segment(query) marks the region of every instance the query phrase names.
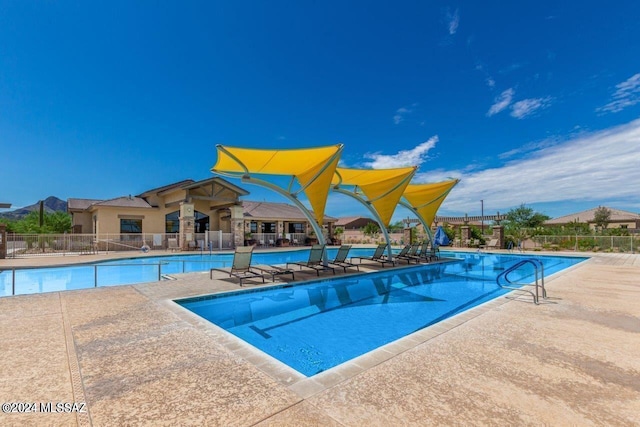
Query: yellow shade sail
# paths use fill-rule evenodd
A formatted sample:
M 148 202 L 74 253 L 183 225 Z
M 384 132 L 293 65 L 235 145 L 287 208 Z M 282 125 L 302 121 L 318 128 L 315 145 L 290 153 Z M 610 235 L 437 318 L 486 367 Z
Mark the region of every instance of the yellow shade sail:
M 342 188 L 346 186 L 354 186 L 353 192 L 356 196 L 360 191 L 367 197 L 365 201 L 371 204 L 379 216 L 385 227 L 388 227 L 396 207 L 405 190 L 416 170 L 416 167 L 399 168 L 375 170 L 371 170 L 344 168 L 336 168 L 336 172 L 332 181 L 332 185 Z
M 436 213 L 450 191 L 460 180 L 455 179 L 453 180 L 436 183 L 420 184 L 414 184 L 408 185 L 404 191 L 403 197 L 411 206 L 423 219 L 425 224 L 431 225 L 436 217 Z
M 317 222 L 321 225 L 323 221 L 327 198 L 332 178 L 336 168 L 342 148 L 342 144 L 329 146 L 300 149 L 260 149 L 233 147 L 217 145 L 217 161 L 211 170 L 213 173 L 229 174 L 242 177 L 247 177 L 256 174 L 291 176 L 296 178 L 301 188 L 295 192 L 291 192 L 291 188 L 287 190 L 293 198 L 300 192 L 304 192 L 308 199 L 315 216 Z

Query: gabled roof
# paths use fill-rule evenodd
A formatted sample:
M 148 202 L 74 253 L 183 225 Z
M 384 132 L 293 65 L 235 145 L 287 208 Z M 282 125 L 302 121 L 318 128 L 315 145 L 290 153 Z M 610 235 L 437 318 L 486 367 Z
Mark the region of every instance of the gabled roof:
M 376 222 L 372 218 L 360 216 L 354 216 L 350 217 L 344 217 L 338 218 L 338 219 L 335 224 L 337 226 L 344 226 L 357 221 L 361 221 Z
M 106 207 L 116 207 L 139 208 L 152 208 L 152 206 L 147 203 L 143 198 L 131 196 L 124 196 L 91 204 L 91 207 L 99 206 Z
M 186 185 L 193 184 L 195 181 L 192 179 L 188 179 L 180 181 L 174 183 L 148 190 L 138 195 L 138 197 L 143 197 L 162 192 L 168 190 L 176 188 L 180 188 Z
M 227 188 L 232 191 L 236 192 L 240 196 L 244 196 L 249 194 L 249 192 L 242 188 L 220 177 L 213 177 L 207 179 L 182 185 L 180 188 L 183 189 L 189 189 L 198 188 L 210 184 L 215 183 Z
M 576 213 L 563 216 L 545 221 L 545 225 L 566 224 L 574 222 L 585 223 L 594 222 L 595 218 L 595 213 L 599 207 L 598 207 Z M 640 214 L 635 213 L 612 208 L 605 207 L 610 211 L 610 215 L 609 222 L 638 221 L 640 220 Z
M 124 196 L 107 200 L 85 199 L 68 199 L 68 211 L 75 210 L 89 210 L 94 207 L 115 207 L 138 208 L 151 208 L 152 206 L 148 204 L 145 200 L 139 197 L 129 196 Z
M 86 199 L 72 198 L 68 198 L 67 201 L 67 211 L 76 210 L 84 210 L 88 208 L 95 203 L 103 201 L 96 199 Z
M 302 212 L 302 211 L 295 206 L 284 203 L 249 201 L 245 200 L 242 202 L 243 206 L 243 214 L 246 220 L 252 218 L 264 220 L 264 219 L 293 220 L 307 221 L 307 219 Z M 333 222 L 337 219 L 326 215 L 324 217 L 324 221 L 329 222 Z

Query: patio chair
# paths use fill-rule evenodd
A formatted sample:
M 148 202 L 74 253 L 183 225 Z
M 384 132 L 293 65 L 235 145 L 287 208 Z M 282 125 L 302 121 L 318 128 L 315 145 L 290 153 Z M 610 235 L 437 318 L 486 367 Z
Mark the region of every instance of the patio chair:
M 433 261 L 434 260 L 438 260 L 440 257 L 440 253 L 438 245 L 432 245 L 429 249 L 425 254 L 425 259 L 429 262 Z
M 329 264 L 338 266 L 343 268 L 345 273 L 347 272 L 347 268 L 351 267 L 355 267 L 359 272 L 359 265 L 346 261 L 351 245 L 341 245 L 333 261 L 329 261 Z
M 287 268 L 290 264 L 299 265 L 301 270 L 303 266 L 304 267 L 315 270 L 319 277 L 320 271 L 326 271 L 331 270 L 335 276 L 335 269 L 329 266 L 323 265 L 322 260 L 323 252 L 324 254 L 325 245 L 317 244 L 313 245 L 310 251 L 309 260 L 306 262 L 288 262 L 286 265 Z
M 488 242 L 483 245 L 480 245 L 479 248 L 481 249 L 492 248 L 497 249 L 498 247 L 498 239 L 490 239 Z
M 168 249 L 172 251 L 172 252 L 180 250 L 180 248 L 178 244 L 178 239 L 176 238 L 169 238 L 167 239 L 168 243 Z
M 385 264 L 389 263 L 395 266 L 395 262 L 393 259 L 389 259 L 384 255 L 384 251 L 385 251 L 387 247 L 386 243 L 382 243 L 384 244 L 379 244 L 371 257 L 354 257 L 351 259 L 359 259 L 360 263 L 364 260 L 374 261 L 380 263 L 384 269 Z
M 282 275 L 286 275 L 291 274 L 292 280 L 295 280 L 294 270 L 285 267 L 281 267 L 274 265 L 257 265 L 253 267 L 265 274 L 271 275 L 272 279 L 272 282 L 275 282 L 276 277 Z
M 220 271 L 230 274 L 228 275 L 239 278 L 240 286 L 242 286 L 243 279 L 256 278 L 261 278 L 263 283 L 265 283 L 263 275 L 252 270 L 251 263 L 252 254 L 253 250 L 253 246 L 240 246 L 236 248 L 234 255 L 233 263 L 230 269 L 210 268 L 210 279 L 213 279 L 213 271 Z
M 408 245 L 403 248 L 400 253 L 396 255 L 396 258 L 404 260 L 409 264 L 413 261 L 417 264 L 419 260 L 419 256 L 418 254 L 420 250 L 421 245 L 417 243 L 412 245 Z

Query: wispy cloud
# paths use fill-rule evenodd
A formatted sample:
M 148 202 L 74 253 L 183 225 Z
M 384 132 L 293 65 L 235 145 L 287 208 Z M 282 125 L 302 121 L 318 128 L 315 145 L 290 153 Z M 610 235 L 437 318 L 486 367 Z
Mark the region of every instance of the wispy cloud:
M 398 124 L 405 120 L 406 116 L 414 111 L 414 109 L 418 104 L 419 103 L 415 103 L 408 107 L 402 107 L 396 110 L 396 114 L 393 117 L 394 124 Z
M 450 35 L 454 35 L 456 33 L 459 26 L 460 17 L 459 16 L 459 9 L 457 9 L 452 13 L 450 9 L 448 9 L 446 14 L 448 29 L 448 31 Z
M 640 180 L 640 170 L 637 166 L 637 154 L 640 150 L 640 118 L 630 123 L 603 131 L 582 135 L 566 141 L 545 146 L 528 154 L 527 158 L 509 161 L 500 167 L 483 170 L 441 170 L 416 177 L 424 182 L 432 182 L 449 177 L 461 178 L 460 184 L 456 186 L 443 204 L 442 211 L 454 215 L 466 213 L 482 199 L 492 208 L 503 212 L 521 204 L 577 202 L 606 203 L 611 200 L 624 201 L 631 205 L 637 198 L 637 184 Z
M 546 97 L 544 98 L 535 98 L 525 99 L 514 103 L 512 106 L 510 116 L 520 119 L 530 115 L 536 111 L 541 109 L 546 108 L 551 105 L 552 97 Z
M 395 116 L 394 114 L 393 120 L 396 125 L 404 121 L 404 116 L 412 111 L 412 110 L 409 109 L 404 107 L 402 107 L 397 110 Z
M 612 96 L 612 100 L 605 105 L 596 109 L 597 112 L 618 112 L 627 107 L 640 103 L 640 73 L 638 73 L 623 82 L 616 85 L 616 90 Z
M 513 88 L 509 88 L 501 93 L 494 101 L 494 103 L 486 114 L 489 118 L 490 117 L 500 112 L 509 106 L 511 103 L 515 92 Z
M 507 74 L 512 72 L 518 69 L 523 67 L 527 63 L 514 63 L 500 70 L 499 71 L 500 74 Z
M 364 154 L 364 157 L 371 160 L 364 163 L 364 167 L 376 169 L 393 168 L 412 166 L 419 166 L 428 159 L 428 152 L 435 146 L 438 141 L 438 136 L 433 136 L 428 140 L 409 150 L 404 150 L 392 155 L 388 155 L 377 153 L 368 153 Z

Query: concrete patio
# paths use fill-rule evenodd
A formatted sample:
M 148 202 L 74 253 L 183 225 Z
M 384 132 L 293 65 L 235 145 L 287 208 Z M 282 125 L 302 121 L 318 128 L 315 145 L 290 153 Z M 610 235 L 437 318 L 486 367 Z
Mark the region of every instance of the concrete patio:
M 589 254 L 593 258 L 549 279 L 546 284 L 552 300 L 537 306 L 528 299 L 500 298 L 308 379 L 177 305 L 173 299 L 238 289 L 237 281 L 225 279 L 223 274 L 210 281 L 208 272 L 177 275 L 175 280 L 133 285 L 0 298 L 1 402 L 86 402 L 85 413 L 1 413 L 0 425 L 122 426 L 127 425 L 269 426 L 290 425 L 354 426 L 425 425 L 593 425 L 627 426 L 640 424 L 640 260 L 639 254 Z M 56 264 L 56 260 L 35 259 L 31 264 Z M 315 279 L 314 272 L 297 275 L 301 279 Z M 17 263 L 2 259 L 0 268 Z

